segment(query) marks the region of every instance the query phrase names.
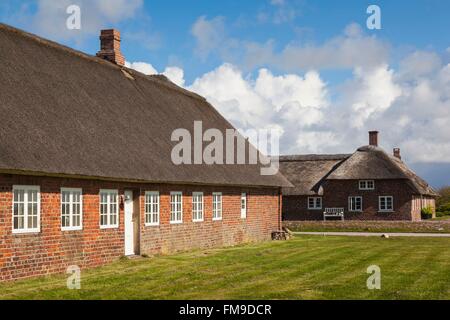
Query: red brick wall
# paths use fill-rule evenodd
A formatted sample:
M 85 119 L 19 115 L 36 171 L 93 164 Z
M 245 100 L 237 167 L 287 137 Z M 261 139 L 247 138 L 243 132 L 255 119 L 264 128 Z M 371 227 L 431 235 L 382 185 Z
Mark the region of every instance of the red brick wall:
M 193 186 L 150 185 L 75 179 L 24 176 L 0 174 L 0 281 L 64 272 L 69 265 L 77 265 L 82 268 L 98 266 L 112 261 L 124 255 L 124 214 L 122 204 L 119 211 L 119 229 L 99 229 L 99 189 L 119 189 L 119 195 L 123 195 L 124 190 L 131 190 L 141 195 L 138 200 L 140 204 L 140 250 L 141 254 L 166 253 L 194 248 L 227 246 L 247 241 L 258 241 L 271 239 L 271 232 L 279 229 L 280 221 L 280 208 L 278 190 L 271 188 L 250 188 L 246 189 L 226 187 L 220 188 Z M 40 185 L 41 201 L 41 232 L 34 234 L 12 234 L 12 185 Z M 61 231 L 60 187 L 75 188 L 82 188 L 83 196 L 83 231 Z M 160 191 L 160 227 L 145 227 L 144 222 L 144 191 Z M 170 191 L 183 191 L 183 224 L 169 225 L 170 205 Z M 204 222 L 192 223 L 191 204 L 192 191 L 204 191 Z M 223 192 L 223 221 L 212 221 L 212 202 L 211 195 L 213 191 Z M 240 192 L 248 192 L 248 203 L 247 220 L 240 219 Z
M 323 220 L 323 212 L 325 207 L 343 207 L 345 211 L 345 219 L 354 220 L 417 220 L 417 216 L 412 216 L 412 191 L 405 181 L 401 180 L 375 180 L 375 190 L 359 190 L 358 180 L 327 180 L 323 186 L 324 192 L 322 201 L 323 206 L 323 210 L 307 210 L 307 196 L 283 196 L 283 219 L 288 220 Z M 378 196 L 394 196 L 394 212 L 390 213 L 382 213 L 378 212 Z M 349 212 L 348 207 L 348 200 L 349 196 L 363 196 L 363 212 Z
M 270 239 L 272 231 L 278 230 L 279 215 L 275 214 L 278 209 L 278 199 L 276 190 L 246 189 L 207 187 L 184 187 L 174 190 L 169 186 L 165 186 L 159 189 L 161 203 L 160 226 L 146 226 L 141 223 L 141 254 L 165 253 L 193 248 L 201 248 L 233 245 L 244 242 L 260 241 Z M 183 224 L 170 224 L 170 191 L 183 191 Z M 192 222 L 192 192 L 204 192 L 204 222 Z M 222 192 L 223 212 L 221 221 L 212 221 L 212 192 Z M 241 192 L 247 192 L 247 202 L 248 210 L 246 219 L 241 219 L 240 200 Z M 141 221 L 144 221 L 144 197 L 142 192 L 141 203 Z

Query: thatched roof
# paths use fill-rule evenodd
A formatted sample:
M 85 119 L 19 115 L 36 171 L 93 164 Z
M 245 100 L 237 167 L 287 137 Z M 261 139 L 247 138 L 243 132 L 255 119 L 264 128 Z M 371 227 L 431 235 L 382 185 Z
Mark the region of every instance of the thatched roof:
M 285 156 L 280 158 L 281 163 L 280 167 L 282 172 L 295 186 L 291 191 L 286 190 L 287 194 L 297 195 L 320 194 L 320 189 L 321 183 L 325 180 L 365 180 L 363 179 L 378 180 L 402 179 L 407 181 L 415 193 L 423 195 L 436 196 L 436 192 L 422 179 L 415 174 L 404 162 L 393 156 L 388 154 L 381 148 L 374 146 L 365 146 L 359 148 L 352 155 L 292 156 Z
M 162 76 L 147 76 L 100 59 L 71 49 L 5 25 L 0 23 L 0 111 L 2 122 L 0 128 L 0 172 L 8 172 L 63 175 L 149 182 L 250 186 L 287 186 L 291 184 L 281 175 L 266 176 L 260 175 L 260 165 L 174 165 L 171 160 L 171 151 L 176 142 L 171 142 L 171 133 L 178 128 L 185 128 L 192 132 L 195 119 L 203 122 L 203 129 L 216 128 L 223 132 L 232 127 L 204 98 L 178 87 Z
M 338 154 L 336 155 L 307 155 L 285 156 L 280 156 L 280 170 L 284 176 L 288 178 L 290 182 L 294 185 L 294 188 L 282 188 L 283 195 L 313 195 L 322 193 L 321 187 L 321 183 L 333 169 L 350 156 L 345 154 Z

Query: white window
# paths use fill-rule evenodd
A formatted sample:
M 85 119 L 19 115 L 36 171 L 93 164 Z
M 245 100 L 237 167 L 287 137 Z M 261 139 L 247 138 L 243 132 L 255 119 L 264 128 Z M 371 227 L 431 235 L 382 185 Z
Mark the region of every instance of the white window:
M 25 233 L 40 232 L 40 186 L 13 186 L 13 233 Z
M 61 188 L 61 228 L 63 231 L 74 230 L 82 230 L 82 189 L 66 188 Z
M 159 192 L 155 191 L 150 191 L 152 192 L 146 192 L 145 195 L 145 225 L 148 226 L 155 226 L 159 225 L 160 207 L 160 203 Z
M 118 190 L 100 190 L 100 226 L 102 229 L 111 228 L 117 228 L 119 224 L 118 218 L 119 214 L 118 207 Z
M 213 202 L 213 220 L 222 220 L 222 193 L 218 192 L 216 192 L 212 194 Z
M 171 198 L 170 202 L 171 206 L 170 223 L 174 224 L 178 223 L 182 223 L 182 192 L 171 192 Z
M 393 205 L 393 197 L 391 196 L 380 196 L 379 199 L 379 211 L 382 212 L 391 212 L 394 210 Z
M 362 190 L 374 190 L 375 186 L 374 180 L 362 180 L 360 181 L 359 182 L 359 189 Z
M 354 197 L 349 197 L 349 211 L 352 212 L 362 212 L 362 197 L 360 196 L 352 196 Z
M 192 211 L 193 221 L 196 222 L 200 222 L 204 220 L 203 215 L 203 206 L 204 208 L 203 201 L 203 193 L 201 192 L 193 192 L 192 199 Z
M 318 210 L 322 209 L 322 198 L 320 197 L 309 197 L 308 200 L 308 209 L 313 210 Z
M 241 218 L 244 219 L 247 217 L 247 195 L 246 193 L 242 193 L 241 196 Z

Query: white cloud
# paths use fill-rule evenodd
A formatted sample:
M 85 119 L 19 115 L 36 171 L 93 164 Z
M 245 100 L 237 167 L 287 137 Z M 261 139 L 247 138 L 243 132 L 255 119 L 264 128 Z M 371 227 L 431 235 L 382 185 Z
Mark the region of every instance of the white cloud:
M 417 51 L 410 54 L 400 61 L 397 69 L 388 64 L 388 45 L 373 37 L 366 36 L 358 25 L 350 24 L 342 34 L 319 45 L 290 45 L 277 54 L 272 41 L 261 44 L 224 37 L 223 20 L 219 19 L 211 24 L 203 17 L 197 21 L 196 35 L 202 39 L 199 43 L 202 54 L 209 54 L 214 50 L 233 61 L 232 48 L 242 47 L 246 60 L 239 64 L 225 63 L 215 69 L 200 76 L 190 85 L 185 85 L 183 69 L 168 66 L 163 73 L 175 83 L 204 96 L 228 119 L 237 127 L 242 129 L 279 127 L 283 133 L 280 143 L 282 153 L 341 153 L 354 151 L 357 147 L 368 143 L 367 131 L 374 129 L 381 131 L 380 144 L 389 152 L 392 147 L 401 147 L 403 158 L 408 162 L 450 162 L 450 72 L 450 65 L 444 65 L 441 58 L 434 52 Z M 353 71 L 353 76 L 342 84 L 331 86 L 325 82 L 320 74 L 320 70 L 330 68 L 345 68 Z M 244 70 L 248 67 L 267 63 L 282 69 L 293 70 L 302 69 L 319 71 L 292 72 L 276 75 L 268 68 L 260 68 L 255 76 Z M 151 73 L 158 73 L 151 65 L 134 64 L 134 68 Z
M 353 152 L 357 147 L 368 143 L 367 130 L 377 129 L 381 132 L 380 143 L 388 152 L 394 147 L 401 147 L 404 160 L 410 162 L 450 162 L 450 146 L 448 140 L 450 134 L 450 65 L 434 65 L 435 56 L 430 55 L 428 61 L 422 59 L 421 62 L 433 66 L 434 72 L 410 72 L 407 78 L 403 77 L 404 69 L 395 70 L 385 65 L 372 68 L 355 68 L 352 78 L 343 85 L 331 88 L 322 78 L 317 71 L 310 71 L 302 75 L 292 73 L 279 75 L 275 75 L 267 68 L 260 69 L 255 76 L 245 73 L 235 65 L 225 63 L 213 70 L 202 75 L 186 88 L 206 97 L 211 104 L 235 126 L 244 130 L 252 128 L 260 129 L 277 127 L 283 133 L 280 143 L 281 153 L 344 153 Z M 185 82 L 183 70 L 177 67 L 167 67 L 163 73 L 176 84 L 183 86 Z M 134 68 L 148 74 L 158 73 L 156 69 L 149 64 L 141 63 L 128 64 Z M 412 71 L 409 58 L 402 64 Z M 330 97 L 330 90 L 335 93 Z
M 166 76 L 173 82 L 178 85 L 178 86 L 183 87 L 185 82 L 184 77 L 184 72 L 182 68 L 171 66 L 173 67 L 167 67 L 163 73 Z
M 183 87 L 185 82 L 184 77 L 184 72 L 180 67 L 170 66 L 165 68 L 164 72 L 161 73 L 178 86 Z M 150 63 L 142 62 L 130 62 L 126 61 L 125 64 L 126 67 L 133 69 L 146 75 L 160 74 Z
M 358 128 L 363 128 L 367 120 L 371 117 L 379 117 L 387 109 L 392 106 L 393 103 L 402 93 L 401 87 L 394 82 L 393 77 L 394 71 L 385 66 L 368 69 L 356 68 L 354 72 L 354 78 L 345 85 L 341 93 L 344 105 L 350 107 L 351 121 L 352 126 Z
M 142 73 L 146 75 L 149 75 L 158 74 L 157 70 L 150 64 L 149 63 L 141 62 L 128 62 L 128 60 L 125 64 L 126 67 L 133 69 Z
M 193 25 L 192 32 L 196 40 L 196 53 L 204 59 L 213 52 L 224 60 L 232 63 L 246 70 L 250 70 L 264 66 L 270 65 L 286 72 L 310 70 L 337 69 L 371 68 L 386 64 L 389 57 L 389 45 L 373 35 L 366 35 L 357 23 L 349 24 L 341 34 L 318 44 L 314 43 L 299 43 L 293 42 L 288 44 L 280 51 L 275 50 L 275 41 L 270 39 L 263 43 L 241 40 L 227 36 L 223 17 L 216 17 L 209 20 L 202 15 Z
M 225 34 L 224 17 L 218 16 L 210 20 L 209 20 L 204 16 L 200 16 L 196 21 L 192 27 L 191 32 L 195 38 L 197 43 L 196 52 L 200 57 L 205 58 L 213 51 L 222 45 Z
M 268 69 L 260 69 L 255 80 L 249 76 L 245 76 L 240 69 L 230 64 L 224 64 L 196 79 L 189 89 L 204 96 L 226 117 L 237 127 L 244 130 L 251 129 L 266 129 L 276 127 L 281 129 L 284 133 L 282 139 L 285 145 L 294 149 L 302 146 L 296 142 L 301 136 L 302 132 L 313 126 L 321 123 L 329 103 L 325 84 L 317 73 L 313 71 L 308 72 L 304 77 L 293 74 L 288 74 L 280 76 L 274 76 Z M 314 148 L 312 140 L 307 148 Z
M 27 11 L 21 12 L 22 18 L 21 20 L 26 21 L 27 27 L 31 29 L 36 33 L 49 38 L 59 40 L 63 40 L 72 39 L 79 42 L 87 35 L 98 34 L 101 28 L 109 27 L 114 24 L 132 18 L 139 13 L 139 9 L 143 7 L 143 0 L 41 0 L 37 0 L 36 5 L 36 11 L 32 11 L 30 6 Z M 69 16 L 65 11 L 71 5 L 78 5 L 81 9 L 81 30 L 69 30 L 66 26 L 66 21 Z

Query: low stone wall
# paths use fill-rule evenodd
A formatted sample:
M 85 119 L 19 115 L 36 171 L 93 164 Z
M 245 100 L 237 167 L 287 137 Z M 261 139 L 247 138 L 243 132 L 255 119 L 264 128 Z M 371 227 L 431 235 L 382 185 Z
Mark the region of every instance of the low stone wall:
M 414 232 L 437 233 L 450 233 L 450 220 L 445 220 L 441 221 L 422 221 L 418 222 L 406 221 L 284 221 L 282 225 L 292 231 L 315 232 L 337 231 L 358 232 Z

